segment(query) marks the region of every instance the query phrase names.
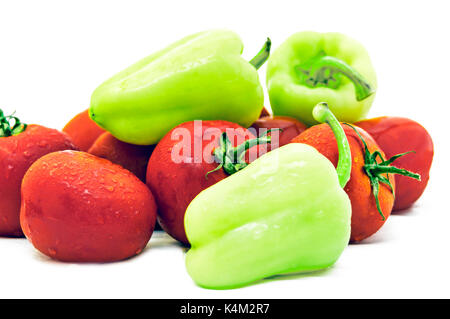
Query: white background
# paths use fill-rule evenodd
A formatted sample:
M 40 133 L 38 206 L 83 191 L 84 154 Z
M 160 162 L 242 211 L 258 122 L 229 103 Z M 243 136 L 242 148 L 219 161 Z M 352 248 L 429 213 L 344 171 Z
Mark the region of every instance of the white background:
M 205 29 L 223 27 L 234 30 L 240 34 L 245 44 L 244 57 L 250 59 L 260 48 L 267 36 L 272 38 L 274 49 L 291 34 L 301 30 L 337 31 L 345 33 L 361 41 L 367 47 L 377 71 L 379 87 L 370 115 L 392 115 L 409 117 L 422 123 L 432 135 L 435 145 L 435 156 L 429 186 L 424 195 L 414 207 L 403 214 L 392 216 L 377 234 L 362 244 L 349 246 L 333 268 L 310 275 L 290 276 L 267 280 L 245 288 L 225 291 L 212 291 L 196 287 L 184 269 L 184 250 L 172 240 L 160 233 L 154 235 L 145 251 L 138 257 L 119 263 L 99 265 L 66 264 L 53 261 L 40 254 L 24 239 L 0 239 L 0 297 L 77 297 L 212 298 L 284 298 L 449 297 L 450 242 L 449 237 L 450 216 L 448 191 L 449 127 L 450 56 L 449 43 L 450 21 L 447 1 L 244 1 L 72 1 L 20 1 L 0 2 L 0 106 L 7 113 L 15 110 L 24 121 L 61 129 L 72 116 L 88 107 L 92 91 L 105 79 L 141 58 L 183 36 Z M 260 70 L 261 83 L 265 82 L 265 67 Z

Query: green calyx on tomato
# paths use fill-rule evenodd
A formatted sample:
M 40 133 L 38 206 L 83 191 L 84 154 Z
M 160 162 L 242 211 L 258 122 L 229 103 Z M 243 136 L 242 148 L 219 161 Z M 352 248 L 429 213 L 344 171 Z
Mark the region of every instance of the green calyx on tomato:
M 16 135 L 22 132 L 26 129 L 27 125 L 27 124 L 21 122 L 20 119 L 14 116 L 14 113 L 10 115 L 6 116 L 0 108 L 0 137 L 6 137 Z
M 385 217 L 381 209 L 378 195 L 380 182 L 386 184 L 390 189 L 393 195 L 395 196 L 394 187 L 390 182 L 387 174 L 397 174 L 409 177 L 420 181 L 421 179 L 420 175 L 391 165 L 395 160 L 401 157 L 414 152 L 415 151 L 410 151 L 395 155 L 385 161 L 382 154 L 378 151 L 371 153 L 370 152 L 365 141 L 355 127 L 347 123 L 343 123 L 352 128 L 356 132 L 364 146 L 364 169 L 370 180 L 370 182 L 375 199 L 378 211 L 384 221 Z M 376 161 L 378 157 L 380 161 Z
M 229 176 L 244 168 L 248 165 L 244 158 L 247 151 L 254 146 L 271 143 L 271 137 L 266 134 L 277 129 L 270 129 L 272 130 L 267 130 L 264 134 L 257 138 L 247 140 L 238 146 L 234 147 L 230 141 L 226 132 L 222 133 L 219 140 L 219 147 L 215 148 L 213 152 L 216 162 L 220 164 L 213 170 L 207 173 L 205 177 L 214 172 L 222 168 Z

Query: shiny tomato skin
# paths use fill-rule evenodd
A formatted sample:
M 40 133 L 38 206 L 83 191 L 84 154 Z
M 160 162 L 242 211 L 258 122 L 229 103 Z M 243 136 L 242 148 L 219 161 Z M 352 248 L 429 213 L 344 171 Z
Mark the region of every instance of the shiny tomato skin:
M 416 122 L 407 118 L 395 117 L 380 117 L 354 123 L 368 132 L 376 141 L 388 158 L 397 154 L 409 151 L 415 151 L 415 153 L 406 155 L 396 160 L 393 165 L 421 175 L 421 181 L 395 174 L 396 188 L 394 207 L 394 211 L 406 209 L 410 207 L 417 201 L 424 191 L 427 185 L 429 179 L 429 175 L 434 153 L 434 149 L 432 139 L 426 129 Z
M 41 158 L 32 165 L 24 177 L 22 187 L 22 201 L 20 217 L 22 228 L 29 241 L 42 253 L 54 259 L 67 262 L 109 262 L 121 260 L 137 255 L 145 248 L 152 234 L 156 218 L 156 205 L 149 188 L 130 172 L 109 161 L 84 152 L 70 151 L 63 151 L 49 154 Z
M 97 125 L 89 116 L 89 110 L 86 110 L 78 114 L 67 123 L 63 129 L 63 132 L 67 133 L 71 138 L 74 144 L 79 150 L 87 152 L 92 145 L 101 134 L 105 132 L 105 130 Z
M 203 190 L 229 176 L 221 169 L 206 176 L 208 172 L 213 170 L 219 165 L 214 162 L 213 149 L 219 146 L 219 141 L 217 136 L 206 137 L 204 132 L 208 129 L 218 129 L 220 133 L 230 129 L 237 129 L 236 134 L 241 140 L 255 138 L 249 131 L 237 124 L 225 121 L 202 121 L 202 129 L 195 133 L 194 122 L 186 122 L 172 129 L 157 145 L 150 158 L 147 169 L 147 184 L 154 194 L 158 207 L 158 221 L 161 226 L 168 234 L 182 243 L 189 244 L 184 227 L 184 214 L 190 202 Z M 190 137 L 191 154 L 180 153 L 183 160 L 179 163 L 175 163 L 172 158 L 172 152 L 180 140 L 172 138 L 172 134 L 178 130 L 184 130 L 189 133 Z M 194 153 L 194 145 L 200 145 L 201 153 L 199 157 Z M 250 150 L 252 158 L 256 158 L 258 149 L 255 147 Z M 230 138 L 231 142 L 235 147 L 239 141 L 235 138 Z M 203 159 L 201 155 L 205 154 Z
M 17 135 L 6 137 L 0 137 L 0 236 L 4 236 L 19 237 L 23 235 L 20 225 L 19 217 L 21 200 L 20 189 L 23 177 L 25 173 L 32 163 L 41 157 L 49 153 L 56 151 L 72 149 L 76 149 L 68 135 L 59 131 L 38 125 L 31 124 L 22 132 Z
M 308 128 L 305 124 L 293 118 L 285 116 L 266 116 L 260 118 L 253 123 L 251 127 L 256 130 L 256 135 L 259 136 L 260 134 L 260 129 L 282 129 L 278 132 L 279 140 L 278 147 L 288 144 L 293 138 L 297 136 Z M 272 145 L 267 145 L 267 150 L 269 151 L 276 148 L 276 143 L 274 140 Z M 269 132 L 268 135 L 272 135 Z
M 145 183 L 147 164 L 155 145 L 136 145 L 123 142 L 114 137 L 111 133 L 105 132 L 99 136 L 89 149 L 88 153 L 107 159 L 114 163 L 119 165 L 135 174 L 139 179 Z

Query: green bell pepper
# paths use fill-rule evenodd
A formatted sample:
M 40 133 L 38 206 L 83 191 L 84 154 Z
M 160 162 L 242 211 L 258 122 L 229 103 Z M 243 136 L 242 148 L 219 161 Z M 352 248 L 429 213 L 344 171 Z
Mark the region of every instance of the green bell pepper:
M 194 120 L 227 120 L 248 127 L 257 119 L 263 107 L 263 91 L 258 78 L 257 69 L 268 57 L 270 49 L 269 38 L 263 48 L 250 63 L 242 58 L 243 44 L 238 35 L 228 30 L 213 30 L 190 35 L 147 57 L 114 76 L 99 86 L 91 96 L 90 117 L 100 126 L 112 133 L 116 138 L 129 143 L 145 145 L 157 143 L 170 129 L 183 122 Z
M 376 86 L 376 76 L 367 52 L 360 43 L 342 34 L 334 33 L 300 32 L 290 37 L 274 51 L 268 62 L 267 71 L 267 81 L 269 97 L 272 109 L 275 115 L 284 115 L 293 117 L 309 125 L 313 125 L 317 123 L 312 116 L 312 109 L 318 103 L 324 101 L 328 103 L 336 117 L 341 121 L 352 123 L 365 117 L 369 110 L 374 99 Z
M 351 162 L 350 148 L 343 129 L 324 103 L 318 105 L 314 110 L 314 117 L 320 122 L 328 122 L 335 133 L 340 152 L 337 170 L 330 161 L 311 146 L 297 143 L 288 144 L 263 155 L 243 169 L 201 192 L 188 206 L 185 216 L 185 228 L 191 247 L 186 256 L 187 271 L 196 283 L 203 287 L 216 289 L 235 288 L 273 275 L 295 272 L 307 272 L 327 268 L 336 261 L 348 243 L 350 236 L 351 203 L 343 188 L 350 178 Z

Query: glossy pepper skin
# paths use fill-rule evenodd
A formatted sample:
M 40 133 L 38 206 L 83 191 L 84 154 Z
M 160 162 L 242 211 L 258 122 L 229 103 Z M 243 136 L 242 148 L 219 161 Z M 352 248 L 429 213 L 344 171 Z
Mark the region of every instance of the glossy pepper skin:
M 243 44 L 237 33 L 226 30 L 211 30 L 190 35 L 147 57 L 114 76 L 102 84 L 92 93 L 90 115 L 92 119 L 120 140 L 133 144 L 146 145 L 155 144 L 171 129 L 181 123 L 193 120 L 226 120 L 248 127 L 257 119 L 263 107 L 263 92 L 255 66 L 242 58 Z
M 235 288 L 273 275 L 294 272 L 311 271 L 326 268 L 336 261 L 348 243 L 350 232 L 351 204 L 348 197 L 342 188 L 349 176 L 350 153 L 347 142 L 343 174 L 338 175 L 332 163 L 312 147 L 304 144 L 288 144 L 263 155 L 243 169 L 201 192 L 190 204 L 186 211 L 185 220 L 186 233 L 191 245 L 186 257 L 187 271 L 196 283 L 203 287 L 216 289 Z
M 23 131 L 15 135 L 0 137 L 0 224 L 0 236 L 5 236 L 18 237 L 23 236 L 19 219 L 21 199 L 20 189 L 23 177 L 30 166 L 39 158 L 49 153 L 62 150 L 76 149 L 68 135 L 57 130 L 37 125 L 32 124 L 27 126 Z M 0 121 L 5 118 L 0 116 Z
M 267 83 L 270 102 L 274 115 L 283 115 L 293 117 L 308 125 L 318 124 L 311 114 L 314 106 L 321 101 L 326 101 L 338 120 L 352 123 L 363 118 L 369 110 L 374 98 L 374 92 L 376 88 L 376 75 L 366 50 L 360 43 L 342 34 L 336 33 L 320 33 L 307 31 L 296 33 L 290 37 L 275 50 L 269 59 L 267 69 Z
M 396 166 L 405 169 L 418 173 L 421 177 L 421 181 L 414 180 L 405 176 L 395 175 L 395 192 L 394 211 L 409 208 L 413 203 L 419 199 L 426 187 L 429 179 L 429 175 L 434 153 L 432 138 L 424 127 L 411 119 L 398 117 L 381 117 L 364 120 L 354 124 L 360 127 L 367 131 L 374 139 L 388 157 L 394 156 L 395 154 L 412 151 L 415 152 L 396 160 Z

